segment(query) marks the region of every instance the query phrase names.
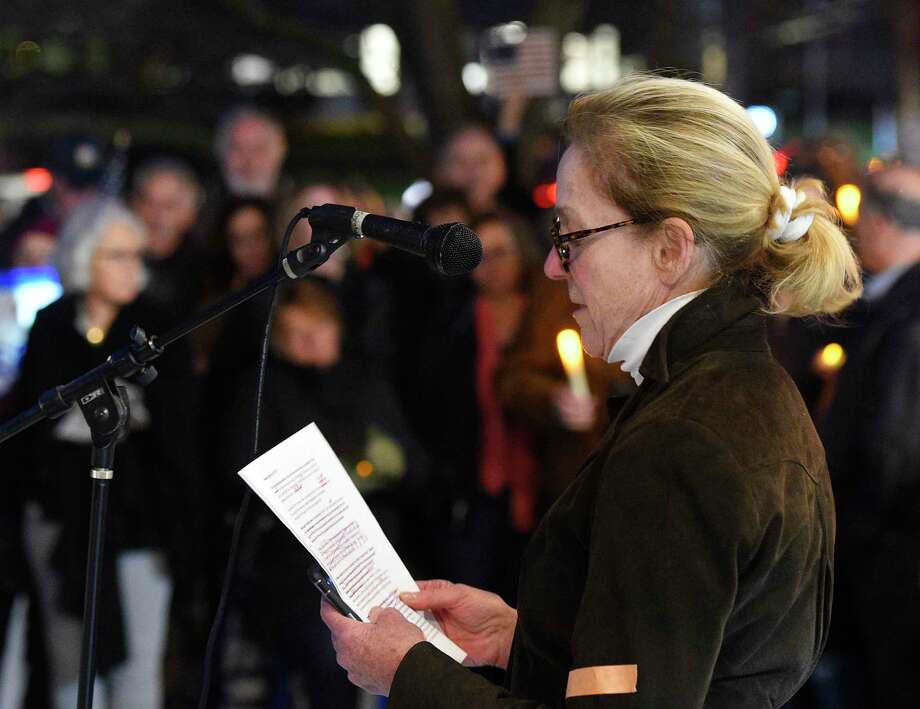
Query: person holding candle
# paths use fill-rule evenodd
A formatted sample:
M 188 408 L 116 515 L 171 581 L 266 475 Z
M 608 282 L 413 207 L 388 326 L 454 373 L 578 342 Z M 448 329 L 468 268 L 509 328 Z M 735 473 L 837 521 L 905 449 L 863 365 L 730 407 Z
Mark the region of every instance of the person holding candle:
M 446 294 L 418 336 L 417 388 L 422 393 L 411 420 L 438 471 L 439 484 L 430 497 L 427 511 L 431 524 L 424 555 L 430 559 L 437 573 L 497 592 L 513 601 L 522 549 L 536 522 L 536 462 L 531 426 L 507 417 L 494 383 L 506 351 L 524 327 L 533 283 L 539 273 L 540 254 L 532 238 L 503 213 L 489 213 L 475 218 L 469 224 L 482 238 L 483 262 L 471 273 L 468 283 L 457 283 L 457 292 Z M 449 407 L 451 426 L 444 426 L 445 407 Z
M 495 379 L 496 390 L 506 416 L 520 425 L 525 425 L 533 431 L 535 455 L 538 461 L 536 510 L 539 515 L 549 508 L 576 476 L 583 462 L 601 439 L 608 422 L 608 412 L 603 404 L 608 397 L 628 394 L 636 387 L 632 379 L 618 368 L 596 358 L 581 358 L 585 383 L 576 385 L 577 393 L 569 379 L 558 349 L 558 338 L 561 332 L 568 331 L 570 337 L 578 337 L 566 288 L 564 282 L 549 280 L 541 273 L 530 289 L 530 302 L 517 337 L 505 352 Z M 580 337 L 574 348 L 581 354 Z
M 421 582 L 421 591 L 401 596 L 409 606 L 432 611 L 449 636 L 469 653 L 469 664 L 493 664 L 508 670 L 503 687 L 490 683 L 441 654 L 395 611 L 382 609 L 363 625 L 322 606 L 339 662 L 355 683 L 389 697 L 392 709 L 459 707 L 572 707 L 727 709 L 783 706 L 813 671 L 828 635 L 833 581 L 835 520 L 831 487 L 822 447 L 796 387 L 771 355 L 765 339 L 765 317 L 778 312 L 798 316 L 841 311 L 861 293 L 856 257 L 814 182 L 780 183 L 770 148 L 739 104 L 698 82 L 634 74 L 606 91 L 579 97 L 571 104 L 566 122 L 569 144 L 559 165 L 554 245 L 543 268 L 549 277 L 566 283 L 587 353 L 625 367 L 639 388 L 620 408 L 594 455 L 544 518 L 525 552 L 516 610 L 484 591 L 443 581 Z

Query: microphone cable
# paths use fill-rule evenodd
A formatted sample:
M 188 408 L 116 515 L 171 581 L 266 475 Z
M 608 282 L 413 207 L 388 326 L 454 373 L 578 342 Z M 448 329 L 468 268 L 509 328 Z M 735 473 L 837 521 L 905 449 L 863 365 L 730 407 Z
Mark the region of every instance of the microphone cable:
M 219 601 L 208 637 L 204 659 L 201 688 L 199 696 L 198 709 L 206 709 L 210 692 L 216 648 L 224 626 L 228 602 L 238 561 L 240 541 L 244 523 L 253 494 L 251 488 L 245 485 L 245 492 L 236 516 Z M 252 460 L 258 457 L 264 382 L 272 326 L 278 302 L 278 291 L 279 283 L 275 282 L 271 290 L 272 296 L 264 330 L 257 379 L 252 456 Z M 285 230 L 279 254 L 279 264 L 286 258 L 292 232 L 297 223 L 310 214 L 310 208 L 302 208 L 290 221 Z

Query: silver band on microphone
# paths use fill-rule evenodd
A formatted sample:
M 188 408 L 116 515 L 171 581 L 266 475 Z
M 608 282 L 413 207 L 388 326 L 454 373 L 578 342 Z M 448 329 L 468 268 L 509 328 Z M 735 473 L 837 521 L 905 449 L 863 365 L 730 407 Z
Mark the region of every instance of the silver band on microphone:
M 366 212 L 360 211 L 356 209 L 352 215 L 350 224 L 353 235 L 357 238 L 365 238 L 362 230 L 364 219 L 370 215 Z

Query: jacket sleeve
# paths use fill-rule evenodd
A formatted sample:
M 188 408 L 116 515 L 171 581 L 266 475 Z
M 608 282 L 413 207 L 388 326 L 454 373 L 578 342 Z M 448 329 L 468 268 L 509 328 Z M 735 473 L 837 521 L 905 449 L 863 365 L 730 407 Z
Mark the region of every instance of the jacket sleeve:
M 715 434 L 696 424 L 675 420 L 637 430 L 618 446 L 615 457 L 606 460 L 592 519 L 587 580 L 580 599 L 571 645 L 571 669 L 583 682 L 564 703 L 567 708 L 600 707 L 642 709 L 703 707 L 738 586 L 739 571 L 754 556 L 760 524 L 751 494 L 733 458 Z M 397 673 L 391 695 L 393 709 L 455 707 L 529 709 L 545 705 L 512 697 L 508 692 L 465 670 L 432 647 L 421 643 L 406 656 Z M 626 693 L 616 680 L 635 671 L 637 692 Z
M 466 709 L 550 709 L 551 705 L 512 697 L 508 691 L 465 668 L 427 642 L 420 642 L 411 649 L 398 668 L 391 689 L 388 706 L 394 709 L 445 709 L 449 708 Z
M 633 668 L 637 675 L 637 692 L 629 694 L 604 694 L 568 699 L 568 707 L 691 708 L 703 707 L 737 591 L 739 573 L 756 550 L 760 524 L 752 495 L 731 453 L 712 431 L 686 420 L 671 420 L 640 428 L 618 443 L 615 455 L 607 460 L 599 487 L 592 524 L 587 578 L 572 639 L 572 669 L 620 667 Z M 604 681 L 594 683 L 602 693 Z

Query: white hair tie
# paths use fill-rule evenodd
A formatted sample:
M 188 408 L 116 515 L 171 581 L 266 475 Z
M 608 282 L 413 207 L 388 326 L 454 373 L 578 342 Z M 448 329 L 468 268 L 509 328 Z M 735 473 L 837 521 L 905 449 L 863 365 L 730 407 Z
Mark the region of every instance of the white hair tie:
M 791 219 L 791 212 L 806 200 L 807 196 L 804 191 L 796 191 L 786 186 L 780 186 L 780 193 L 782 205 L 775 210 L 767 231 L 768 237 L 773 241 L 784 243 L 798 240 L 808 232 L 814 220 L 814 214 L 807 214 Z

